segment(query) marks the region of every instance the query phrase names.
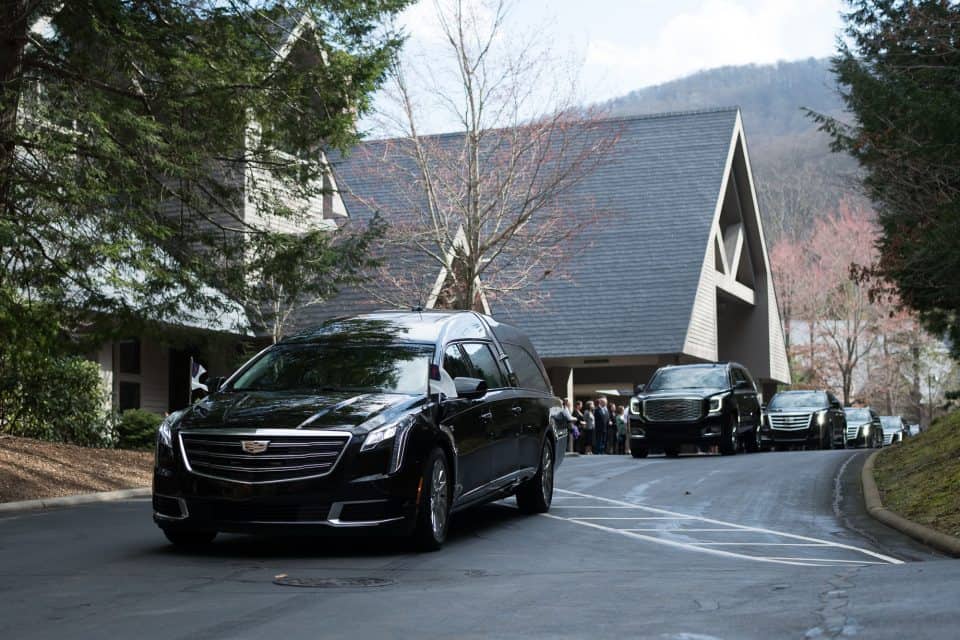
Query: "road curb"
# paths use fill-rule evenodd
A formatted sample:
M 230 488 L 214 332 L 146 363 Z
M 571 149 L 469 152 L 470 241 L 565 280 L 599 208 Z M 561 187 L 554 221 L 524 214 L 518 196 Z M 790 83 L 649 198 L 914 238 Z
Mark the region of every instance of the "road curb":
M 876 451 L 869 456 L 861 471 L 861 478 L 867 512 L 875 519 L 901 532 L 908 536 L 940 551 L 955 557 L 960 557 L 960 539 L 907 519 L 891 511 L 884 507 L 873 475 L 875 460 L 880 451 Z
M 0 514 L 53 509 L 93 503 L 112 501 L 151 496 L 151 488 L 148 487 L 77 495 L 53 498 L 48 498 L 4 503 L 0 503 Z

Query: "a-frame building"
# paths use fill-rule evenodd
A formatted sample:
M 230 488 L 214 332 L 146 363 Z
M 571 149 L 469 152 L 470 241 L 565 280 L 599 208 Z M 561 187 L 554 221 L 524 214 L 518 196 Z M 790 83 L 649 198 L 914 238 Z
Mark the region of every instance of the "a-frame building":
M 645 381 L 662 364 L 731 360 L 747 365 L 768 399 L 778 383 L 790 383 L 786 350 L 740 112 L 736 108 L 611 119 L 590 127 L 596 135 L 616 137 L 615 147 L 563 199 L 563 212 L 596 220 L 570 248 L 563 275 L 540 282 L 536 305 L 501 299 L 488 300 L 491 313 L 528 333 L 545 362 L 557 395 L 587 397 L 605 389 L 628 389 Z M 372 216 L 371 201 L 386 220 L 402 219 L 410 205 L 408 187 L 393 182 L 391 141 L 372 141 L 334 166 L 350 217 Z M 364 312 L 383 305 L 357 291 L 349 291 L 334 300 L 308 310 L 300 321 L 309 324 L 330 316 Z M 413 261 L 397 269 L 425 268 L 422 277 L 429 283 L 443 282 L 436 266 Z M 425 301 L 411 299 L 411 306 Z

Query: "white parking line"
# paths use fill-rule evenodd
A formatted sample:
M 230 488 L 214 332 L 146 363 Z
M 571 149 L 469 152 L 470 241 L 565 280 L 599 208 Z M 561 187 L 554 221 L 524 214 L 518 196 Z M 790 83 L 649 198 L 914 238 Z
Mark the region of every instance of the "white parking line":
M 692 517 L 665 517 L 661 516 L 653 517 L 599 517 L 587 516 L 579 517 L 573 516 L 569 519 L 580 520 L 641 520 L 645 521 L 650 520 L 657 520 L 678 521 L 682 520 L 693 519 Z
M 805 566 L 829 566 L 822 563 L 834 562 L 840 564 L 903 564 L 902 560 L 850 545 L 758 527 L 754 527 L 707 518 L 674 512 L 667 510 L 568 490 L 558 489 L 556 491 L 571 497 L 576 497 L 604 502 L 616 506 L 635 509 L 658 514 L 667 519 L 695 520 L 702 523 L 723 526 L 723 529 L 704 529 L 700 530 L 751 532 L 798 540 L 811 546 L 830 547 L 837 549 L 842 549 L 874 558 L 883 562 L 878 563 L 864 560 L 836 560 L 776 557 L 740 553 L 713 548 L 718 545 L 707 542 L 690 543 L 646 534 L 653 533 L 671 532 L 669 529 L 643 529 L 629 530 L 605 526 L 592 521 L 600 518 L 584 517 L 566 517 L 547 513 L 543 516 L 655 543 L 720 556 L 738 558 L 764 562 Z M 679 529 L 672 532 L 695 532 L 695 529 Z M 618 520 L 627 518 L 607 518 Z M 764 546 L 773 545 L 767 542 Z
M 708 528 L 648 528 L 644 529 L 623 529 L 629 531 L 663 532 L 681 533 L 692 532 L 729 532 L 733 531 L 740 532 L 736 529 Z
M 693 544 L 697 546 L 767 546 L 790 547 L 825 547 L 830 546 L 822 543 L 780 543 L 758 542 L 698 542 Z

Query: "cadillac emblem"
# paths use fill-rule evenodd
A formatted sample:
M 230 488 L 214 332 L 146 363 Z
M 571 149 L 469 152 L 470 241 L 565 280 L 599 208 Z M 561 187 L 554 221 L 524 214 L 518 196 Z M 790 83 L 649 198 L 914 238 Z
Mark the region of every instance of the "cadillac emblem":
M 267 450 L 270 441 L 262 440 L 243 440 L 241 443 L 241 448 L 245 453 L 254 454 L 262 453 Z

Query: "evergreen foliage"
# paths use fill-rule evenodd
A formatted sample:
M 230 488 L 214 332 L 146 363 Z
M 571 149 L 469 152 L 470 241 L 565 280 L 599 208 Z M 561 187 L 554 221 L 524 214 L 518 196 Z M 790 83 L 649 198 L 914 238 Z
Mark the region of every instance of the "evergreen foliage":
M 26 310 L 41 305 L 62 331 L 92 330 L 91 322 L 103 318 L 174 319 L 185 307 L 215 313 L 223 309 L 222 291 L 235 300 L 249 300 L 250 276 L 244 257 L 276 244 L 278 224 L 254 224 L 243 210 L 256 209 L 258 221 L 300 221 L 325 193 L 323 149 L 348 149 L 358 140 L 354 119 L 368 110 L 370 98 L 402 40 L 381 25 L 409 0 L 241 1 L 225 3 L 214 0 L 131 2 L 116 0 L 37 1 L 15 0 L 0 5 L 0 287 L 12 319 L 29 316 Z M 240 188 L 252 173 L 260 179 L 242 201 Z M 355 237 L 344 233 L 343 243 L 323 247 L 333 253 Z M 316 248 L 315 237 L 303 239 Z
M 929 330 L 949 337 L 955 357 L 960 357 L 960 257 L 957 240 L 960 235 L 960 84 L 960 4 L 946 0 L 856 0 L 845 15 L 846 35 L 832 66 L 843 88 L 842 98 L 857 122 L 851 125 L 821 113 L 814 117 L 832 137 L 834 149 L 852 154 L 864 171 L 864 185 L 876 204 L 881 228 L 879 260 L 871 275 L 895 285 L 904 304 L 917 311 Z
M 155 445 L 157 437 L 157 430 L 163 418 L 158 414 L 139 409 L 132 409 L 123 412 L 120 416 L 116 426 L 117 436 L 117 447 L 125 449 L 148 449 Z

